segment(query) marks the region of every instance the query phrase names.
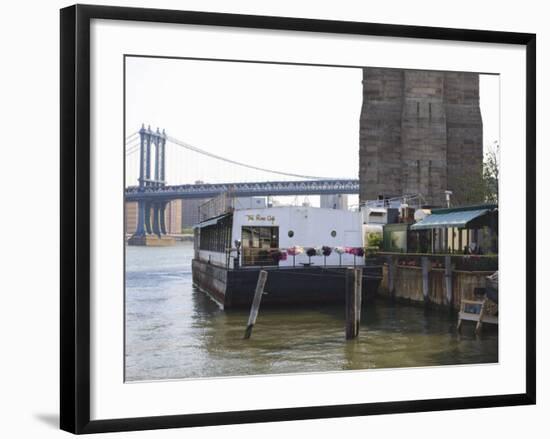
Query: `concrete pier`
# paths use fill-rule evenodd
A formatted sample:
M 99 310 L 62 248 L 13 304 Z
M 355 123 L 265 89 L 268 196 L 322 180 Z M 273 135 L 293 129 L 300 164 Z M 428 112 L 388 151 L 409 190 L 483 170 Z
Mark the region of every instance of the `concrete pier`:
M 159 236 L 155 235 L 144 235 L 140 236 L 134 235 L 128 240 L 128 245 L 145 246 L 167 246 L 174 245 L 176 241 L 175 237 L 164 235 Z

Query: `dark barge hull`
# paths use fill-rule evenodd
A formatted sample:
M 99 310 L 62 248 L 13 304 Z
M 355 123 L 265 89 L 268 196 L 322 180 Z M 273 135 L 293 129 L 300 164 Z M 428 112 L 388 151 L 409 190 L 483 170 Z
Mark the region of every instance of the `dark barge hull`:
M 291 305 L 295 306 L 317 304 L 343 304 L 345 300 L 344 291 L 345 287 L 344 278 L 346 267 L 316 267 L 261 267 L 269 273 L 265 288 L 266 294 L 262 298 L 262 306 L 272 305 L 276 306 Z M 196 259 L 192 260 L 192 273 L 194 286 L 207 293 L 226 308 L 239 308 L 250 307 L 252 302 L 260 268 L 243 268 L 236 270 L 218 266 Z M 382 268 L 378 266 L 363 266 L 363 276 L 362 291 L 364 301 L 372 298 L 376 293 L 382 277 Z

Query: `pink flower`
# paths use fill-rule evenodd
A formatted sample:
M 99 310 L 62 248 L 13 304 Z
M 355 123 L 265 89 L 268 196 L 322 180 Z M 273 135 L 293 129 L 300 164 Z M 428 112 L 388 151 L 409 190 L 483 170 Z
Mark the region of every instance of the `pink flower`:
M 301 254 L 305 251 L 304 250 L 302 247 L 298 246 L 294 246 L 287 249 L 288 254 L 294 256 Z

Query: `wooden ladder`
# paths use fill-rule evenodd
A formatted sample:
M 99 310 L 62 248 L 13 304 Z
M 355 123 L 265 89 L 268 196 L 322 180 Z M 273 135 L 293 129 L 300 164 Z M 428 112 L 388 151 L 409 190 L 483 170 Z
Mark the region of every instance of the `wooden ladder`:
M 462 299 L 458 316 L 458 321 L 457 330 L 460 332 L 463 320 L 467 320 L 476 322 L 475 332 L 478 336 L 481 332 L 483 323 L 498 324 L 498 317 L 495 316 L 485 315 L 488 300 L 489 299 L 485 298 L 481 300 L 470 300 Z M 479 313 L 469 311 L 465 310 L 467 305 L 478 306 L 479 308 Z

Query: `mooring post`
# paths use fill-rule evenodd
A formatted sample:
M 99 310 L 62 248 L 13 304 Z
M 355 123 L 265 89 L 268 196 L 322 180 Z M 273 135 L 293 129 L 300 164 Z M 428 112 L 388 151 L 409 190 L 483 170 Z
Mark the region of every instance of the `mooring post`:
M 429 302 L 429 261 L 428 257 L 423 256 L 422 258 L 421 256 L 422 272 L 422 285 L 424 302 L 427 303 Z
M 356 335 L 359 335 L 361 317 L 362 301 L 362 275 L 363 271 L 362 268 L 356 268 L 355 271 L 355 287 L 356 309 Z
M 393 297 L 395 293 L 395 263 L 393 257 L 394 256 L 387 256 L 388 272 L 388 288 L 390 296 Z
M 487 299 L 485 299 L 482 304 L 480 309 L 479 318 L 476 324 L 475 331 L 475 335 L 480 335 L 482 330 L 483 320 L 484 315 L 486 310 Z
M 345 327 L 346 339 L 352 339 L 357 337 L 359 325 L 358 318 L 360 318 L 359 314 L 358 305 L 360 301 L 358 299 L 358 283 L 357 279 L 358 275 L 358 270 L 348 266 L 345 273 L 345 305 L 346 325 Z
M 267 278 L 267 271 L 261 270 L 259 273 L 259 275 L 252 304 L 248 321 L 247 327 L 245 331 L 244 339 L 249 339 L 251 335 L 253 327 L 256 321 L 259 310 L 261 299 Z
M 453 302 L 452 279 L 452 269 L 451 256 L 445 256 L 445 289 L 446 295 L 445 297 L 446 301 L 446 305 L 452 308 Z

